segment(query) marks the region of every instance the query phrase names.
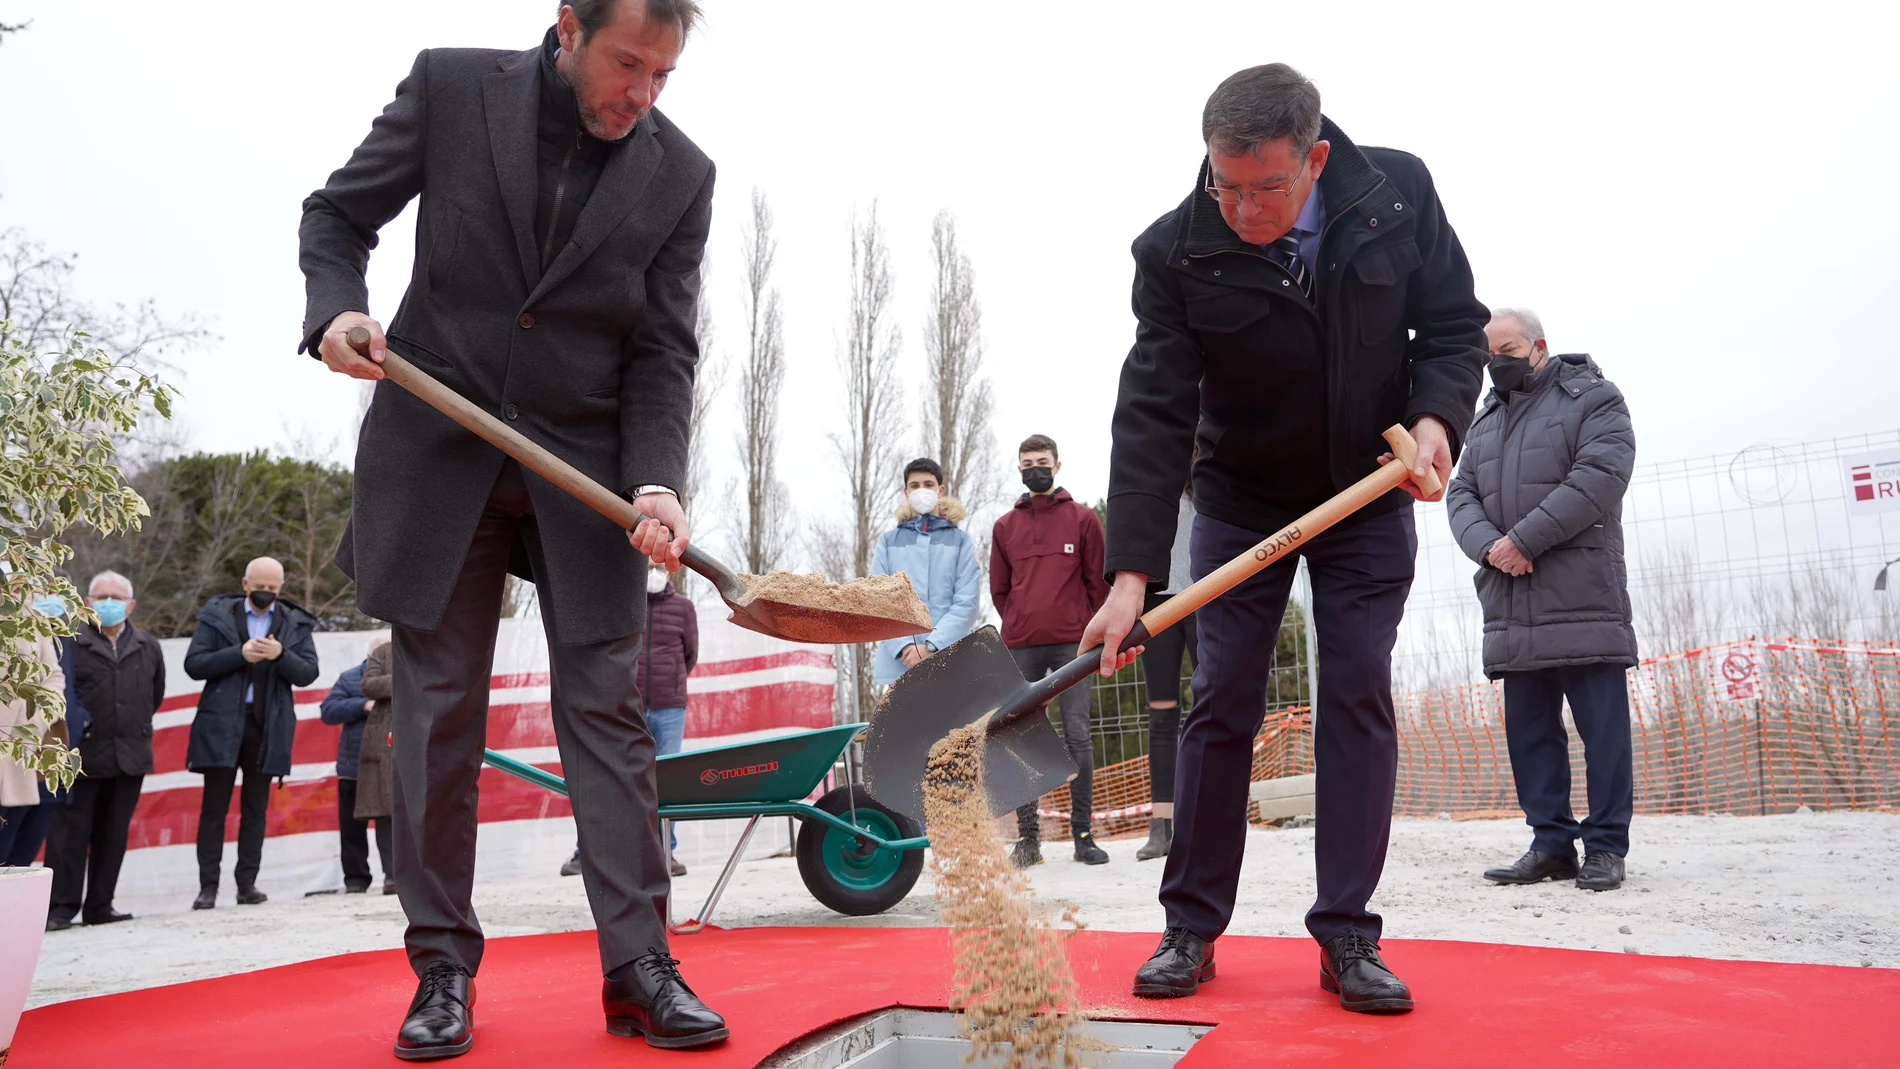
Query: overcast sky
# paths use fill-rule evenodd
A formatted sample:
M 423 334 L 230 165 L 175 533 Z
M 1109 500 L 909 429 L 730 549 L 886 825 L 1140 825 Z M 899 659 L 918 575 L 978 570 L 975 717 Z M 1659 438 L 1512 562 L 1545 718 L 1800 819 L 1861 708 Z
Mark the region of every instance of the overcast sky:
M 1894 428 L 1895 314 L 1900 308 L 1900 68 L 1890 53 L 1895 18 L 1885 5 L 1561 5 L 1150 3 L 705 2 L 708 17 L 659 104 L 719 165 L 711 286 L 719 338 L 710 358 L 730 364 L 742 340 L 737 289 L 739 226 L 751 187 L 763 188 L 777 213 L 789 359 L 782 469 L 804 516 L 835 515 L 844 493 L 823 417 L 838 410 L 835 360 L 846 308 L 848 219 L 875 199 L 895 255 L 905 367 L 916 412 L 931 216 L 954 211 L 976 272 L 998 401 L 999 460 L 1031 431 L 1056 437 L 1066 462 L 1062 481 L 1087 501 L 1103 494 L 1115 376 L 1131 340 L 1129 241 L 1190 191 L 1199 157 L 1198 112 L 1208 92 L 1232 70 L 1278 59 L 1316 80 L 1328 113 L 1356 142 L 1405 148 L 1428 163 L 1487 303 L 1538 308 L 1556 351 L 1591 351 L 1630 397 L 1642 461 L 1732 452 L 1757 441 L 1808 439 Z M 0 222 L 80 258 L 79 290 L 97 302 L 155 298 L 165 311 L 203 315 L 220 337 L 184 360 L 182 419 L 195 449 L 237 450 L 315 438 L 347 461 L 357 387 L 295 353 L 304 298 L 294 244 L 301 200 L 347 157 L 422 47 L 533 47 L 554 16 L 552 0 L 327 0 L 322 4 L 0 0 L 0 21 L 33 23 L 0 47 Z M 372 315 L 391 316 L 409 272 L 414 214 L 390 224 L 372 263 Z M 713 432 L 718 482 L 734 473 L 730 387 Z

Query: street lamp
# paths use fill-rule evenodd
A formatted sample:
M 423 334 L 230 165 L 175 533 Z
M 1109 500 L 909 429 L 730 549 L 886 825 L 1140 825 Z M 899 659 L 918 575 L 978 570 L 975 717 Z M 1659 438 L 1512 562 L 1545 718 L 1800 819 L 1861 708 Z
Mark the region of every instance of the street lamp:
M 1896 558 L 1887 562 L 1876 576 L 1873 589 L 1878 592 L 1884 592 L 1887 588 L 1889 570 L 1893 564 L 1900 563 L 1900 558 Z

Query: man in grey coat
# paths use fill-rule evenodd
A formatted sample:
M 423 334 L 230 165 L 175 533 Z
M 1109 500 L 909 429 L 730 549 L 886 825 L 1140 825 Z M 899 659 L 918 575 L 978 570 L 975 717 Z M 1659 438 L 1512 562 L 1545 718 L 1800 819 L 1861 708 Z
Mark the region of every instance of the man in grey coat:
M 1472 426 L 1462 461 L 1445 497 L 1452 531 L 1460 547 L 1481 566 L 1474 580 L 1485 618 L 1482 655 L 1486 675 L 1504 681 L 1506 733 L 1519 802 L 1534 833 L 1531 849 L 1513 864 L 1483 873 L 1497 883 L 1521 884 L 1572 878 L 1581 889 L 1610 890 L 1621 886 L 1634 800 L 1626 670 L 1637 662 L 1620 517 L 1636 454 L 1630 414 L 1621 394 L 1587 354 L 1550 355 L 1539 317 L 1527 309 L 1496 309 L 1487 325 L 1493 386 Z M 1589 814 L 1580 824 L 1571 816 L 1568 738 L 1560 715 L 1567 697 L 1585 750 Z M 1581 837 L 1586 855 L 1580 867 L 1574 842 Z
M 477 830 L 477 787 L 503 583 L 510 572 L 535 581 L 549 641 L 553 720 L 581 843 L 585 889 L 597 924 L 607 1030 L 664 1047 L 696 1047 L 726 1038 L 726 1023 L 692 994 L 667 951 L 668 862 L 658 834 L 654 746 L 633 688 L 644 618 L 646 558 L 676 569 L 688 535 L 676 488 L 683 484 L 697 346 L 694 333 L 701 261 L 710 221 L 714 165 L 655 105 L 699 14 L 693 0 L 570 0 L 538 46 L 519 51 L 459 48 L 424 50 L 351 159 L 305 202 L 299 241 L 308 294 L 302 346 L 336 372 L 380 380 L 384 330 L 370 315 L 364 273 L 378 229 L 419 198 L 412 280 L 388 331 L 386 345 L 600 483 L 626 493 L 650 519 L 629 535 L 394 384 L 379 381 L 359 435 L 352 519 L 336 558 L 356 582 L 360 609 L 392 624 L 394 868 L 418 990 L 396 1039 L 396 1055 L 411 1061 L 460 1055 L 472 1045 L 471 1008 L 484 939 L 470 902 Z M 360 325 L 372 335 L 366 355 L 353 350 L 346 335 Z

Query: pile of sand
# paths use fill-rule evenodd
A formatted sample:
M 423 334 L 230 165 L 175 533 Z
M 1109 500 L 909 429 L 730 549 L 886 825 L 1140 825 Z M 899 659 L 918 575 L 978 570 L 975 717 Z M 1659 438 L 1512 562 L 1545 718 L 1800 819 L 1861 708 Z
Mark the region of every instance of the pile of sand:
M 737 576 L 746 590 L 734 603 L 736 623 L 741 610 L 760 611 L 785 637 L 806 642 L 862 642 L 931 632 L 932 624 L 927 607 L 916 597 L 907 576 L 901 574 L 861 577 L 842 584 L 831 583 L 823 575 L 773 572 L 762 575 L 743 573 Z
M 982 750 L 988 716 L 941 739 L 929 752 L 924 781 L 926 820 L 931 840 L 931 867 L 942 918 L 951 926 L 954 967 L 950 1008 L 961 1012 L 976 1062 L 999 1056 L 1004 1069 L 1040 1066 L 1062 1069 L 1081 1065 L 1077 993 L 1065 941 L 1080 926 L 1071 907 L 1060 920 L 1072 926 L 1067 932 L 1057 928 L 1037 904 L 1023 874 L 1013 866 L 995 836 L 983 781 Z

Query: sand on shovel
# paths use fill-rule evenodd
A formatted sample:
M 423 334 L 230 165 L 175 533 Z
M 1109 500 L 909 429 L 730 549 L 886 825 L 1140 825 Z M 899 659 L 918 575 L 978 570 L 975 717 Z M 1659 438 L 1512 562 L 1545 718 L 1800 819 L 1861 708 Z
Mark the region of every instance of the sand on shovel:
M 931 841 L 931 866 L 942 917 L 951 926 L 954 967 L 950 1008 L 959 1012 L 974 1049 L 968 1060 L 987 1066 L 1000 1056 L 1001 1069 L 1067 1069 L 1084 1065 L 1078 1053 L 1092 1048 L 1076 1030 L 1082 1020 L 1065 942 L 1081 926 L 1070 907 L 1060 919 L 1073 927 L 1067 932 L 1058 929 L 1034 898 L 1024 874 L 1012 865 L 994 834 L 983 778 L 982 756 L 988 716 L 939 740 L 929 752 L 924 781 L 926 821 Z
M 743 573 L 736 576 L 745 589 L 741 597 L 732 602 L 734 622 L 740 622 L 741 613 L 758 603 L 768 611 L 772 626 L 794 642 L 845 643 L 875 640 L 866 636 L 866 625 L 887 622 L 876 638 L 931 632 L 932 625 L 927 607 L 916 596 L 905 574 L 860 577 L 841 584 L 829 582 L 823 575 L 772 572 L 762 575 Z

